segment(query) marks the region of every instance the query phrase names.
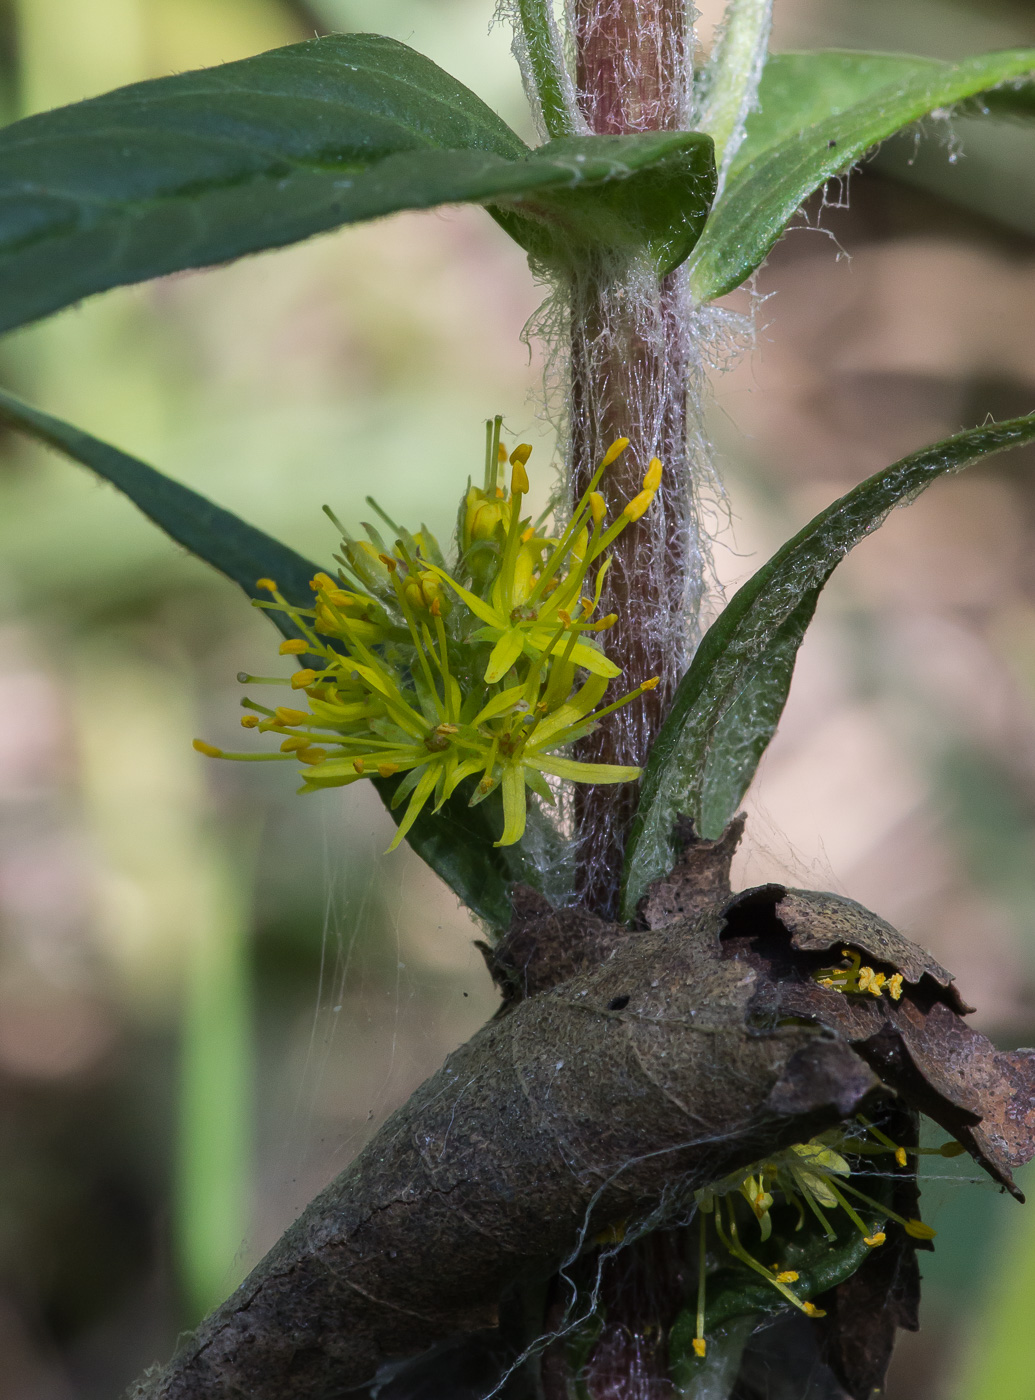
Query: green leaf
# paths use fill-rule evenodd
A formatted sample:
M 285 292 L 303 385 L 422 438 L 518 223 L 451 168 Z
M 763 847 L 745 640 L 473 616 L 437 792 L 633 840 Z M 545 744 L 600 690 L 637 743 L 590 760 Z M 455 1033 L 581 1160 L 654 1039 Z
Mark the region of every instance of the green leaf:
M 487 164 L 524 159 L 530 150 L 480 99 L 436 65 L 399 42 L 373 35 L 337 35 L 290 46 L 220 67 L 139 83 L 90 100 L 24 119 L 0 132 L 0 330 L 27 322 L 96 291 L 281 245 L 354 220 L 449 199 L 479 198 Z M 456 169 L 442 153 L 456 149 L 469 154 Z
M 0 424 L 25 434 L 79 462 L 116 487 L 171 538 L 237 584 L 252 598 L 269 596 L 255 586 L 260 577 L 273 577 L 287 600 L 301 607 L 313 602 L 309 581 L 320 567 L 204 497 L 118 449 L 28 405 L 0 389 Z M 506 857 L 492 847 L 502 823 L 488 806 L 469 810 L 466 797 L 456 793 L 436 816 L 424 810 L 407 835 L 408 843 L 477 915 L 501 929 L 510 919 L 509 883 L 515 878 L 515 856 Z M 372 780 L 388 809 L 402 776 Z M 264 613 L 286 637 L 300 635 L 286 615 L 268 611 Z M 392 818 L 401 820 L 404 812 L 401 808 Z
M 701 229 L 708 202 L 708 139 L 692 132 L 561 141 L 534 152 L 471 91 L 407 46 L 375 35 L 336 35 L 207 70 L 137 84 L 97 98 L 25 119 L 0 131 L 0 331 L 22 325 L 98 291 L 289 244 L 322 231 L 399 211 L 457 202 L 500 203 L 500 221 L 526 246 L 566 240 L 655 241 L 657 257 L 685 257 Z
M 895 506 L 910 502 L 937 477 L 958 471 L 997 452 L 1035 441 L 1034 414 L 960 434 L 908 457 L 867 479 L 814 518 L 742 586 L 708 631 L 679 687 L 649 758 L 626 854 L 622 914 L 631 919 L 648 886 L 671 869 L 676 853 L 671 837 L 678 815 L 689 816 L 702 837 L 717 837 L 735 812 L 780 718 L 788 693 L 796 652 L 828 577 L 849 551 L 880 525 Z
M 571 273 L 598 249 L 635 255 L 644 250 L 661 276 L 687 259 L 703 232 L 717 184 L 713 140 L 705 133 L 663 131 L 627 136 L 562 137 L 539 148 L 528 163 L 544 162 L 569 171 L 568 188 L 550 188 L 544 182 L 541 192 L 529 192 L 507 202 L 495 200 L 490 212 L 535 261 L 560 273 Z
M 572 134 L 574 127 L 574 91 L 564 62 L 563 43 L 550 0 L 517 0 L 517 17 L 535 95 L 546 131 L 554 137 Z
M 761 110 L 749 120 L 746 139 L 733 164 L 728 182 L 693 253 L 691 277 L 696 299 L 707 302 L 736 288 L 759 267 L 805 199 L 828 179 L 849 170 L 870 148 L 925 115 L 966 102 L 968 114 L 982 109 L 1023 113 L 1034 103 L 1035 48 L 984 55 L 955 64 L 895 55 L 832 53 L 782 55 L 769 60 L 760 89 Z
M 273 577 L 287 600 L 297 606 L 312 606 L 312 593 L 308 583 L 320 567 L 209 500 L 121 450 L 31 406 L 0 389 L 0 424 L 25 434 L 91 469 L 99 476 L 114 485 L 174 541 L 239 585 L 249 597 L 268 600 L 269 594 L 256 588 L 259 577 Z M 287 637 L 300 635 L 283 614 L 269 614 Z

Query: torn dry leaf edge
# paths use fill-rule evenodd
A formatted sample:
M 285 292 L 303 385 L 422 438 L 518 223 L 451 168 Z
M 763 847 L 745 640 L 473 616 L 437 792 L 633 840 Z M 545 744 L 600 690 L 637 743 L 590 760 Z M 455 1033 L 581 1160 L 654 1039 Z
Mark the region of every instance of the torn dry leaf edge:
M 560 980 L 526 999 L 516 995 L 394 1114 L 349 1167 L 316 1198 L 233 1295 L 182 1346 L 171 1363 L 138 1382 L 135 1400 L 241 1395 L 309 1399 L 367 1385 L 383 1367 L 462 1334 L 491 1332 L 499 1324 L 499 1300 L 516 1281 L 544 1280 L 607 1229 L 642 1221 L 658 1226 L 690 1219 L 695 1189 L 863 1112 L 923 1112 L 959 1140 L 990 1175 L 1018 1195 L 1010 1171 L 1035 1151 L 1035 1054 L 998 1051 L 964 1022 L 949 974 L 873 914 L 838 896 L 768 886 L 723 898 L 657 929 L 635 932 L 569 911 L 554 914 L 528 894 L 497 957 L 532 937 L 522 921 L 581 945 L 577 956 L 554 969 Z M 917 1284 L 913 1242 L 903 1238 L 893 1250 L 876 1250 L 860 1270 L 823 1300 L 827 1318 L 815 1323 L 824 1356 L 849 1394 L 862 1397 L 882 1377 L 896 1326 L 914 1326 Z M 814 979 L 843 947 L 855 948 L 885 973 L 903 975 L 902 997 L 847 995 Z M 721 893 L 735 840 L 697 852 L 696 880 Z

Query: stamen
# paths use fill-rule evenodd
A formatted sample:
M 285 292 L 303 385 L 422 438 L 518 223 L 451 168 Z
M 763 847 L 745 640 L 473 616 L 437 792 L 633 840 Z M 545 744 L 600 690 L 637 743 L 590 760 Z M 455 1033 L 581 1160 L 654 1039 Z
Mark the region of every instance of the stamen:
M 693 1345 L 695 1353 L 698 1357 L 704 1357 L 706 1349 L 706 1342 L 704 1336 L 706 1293 L 706 1215 L 702 1209 L 699 1213 L 699 1249 L 698 1266 L 699 1270 L 696 1325 L 696 1331 Z
M 605 468 L 611 465 L 626 450 L 629 445 L 630 440 L 626 437 L 619 437 L 612 444 L 605 453 L 601 461 L 601 468 Z
M 307 723 L 313 717 L 309 713 L 286 707 L 277 707 L 274 713 L 276 718 L 280 724 L 292 726 Z

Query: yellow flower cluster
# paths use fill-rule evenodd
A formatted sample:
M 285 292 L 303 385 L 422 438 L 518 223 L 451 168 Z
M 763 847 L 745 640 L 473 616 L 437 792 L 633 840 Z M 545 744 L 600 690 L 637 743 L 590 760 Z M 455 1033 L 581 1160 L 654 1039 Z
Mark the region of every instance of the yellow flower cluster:
M 607 469 L 629 446 L 624 438 L 611 446 L 564 529 L 555 532 L 521 513 L 529 487 L 526 466 L 532 448 L 525 443 L 506 453 L 498 418 L 487 424 L 486 468 L 482 487 L 470 485 L 460 505 L 456 562 L 451 569 L 430 532 L 411 534 L 381 515 L 396 537 L 389 545 L 371 525 L 365 539 L 355 539 L 343 527 L 338 577 L 320 572 L 312 581 L 313 607 L 289 604 L 272 579 L 258 582 L 272 597 L 262 605 L 287 615 L 298 635 L 279 647 L 303 663 L 290 681 L 243 676 L 242 680 L 286 684 L 306 697 L 308 708 L 265 707 L 246 698 L 243 727 L 281 735 L 280 753 L 230 754 L 197 739 L 195 748 L 209 756 L 245 760 L 288 758 L 304 765 L 304 792 L 348 784 L 367 777 L 398 778 L 392 807 L 407 803 L 392 848 L 398 845 L 428 802 L 437 811 L 468 779 L 472 806 L 501 789 L 504 827 L 498 845 L 515 844 L 525 832 L 528 789 L 550 804 L 555 798 L 546 777 L 593 783 L 619 783 L 639 778 L 639 768 L 577 762 L 562 752 L 613 712 L 658 684 L 654 678 L 610 703 L 601 703 L 619 669 L 602 651 L 598 639 L 618 617 L 596 617 L 614 539 L 649 508 L 661 483 L 661 462 L 651 461 L 640 490 L 611 521 L 600 487 Z M 500 481 L 500 472 L 510 465 L 509 491 Z
M 694 1193 L 699 1212 L 699 1263 L 696 1333 L 691 1345 L 698 1358 L 706 1355 L 705 1318 L 707 1258 L 707 1222 L 710 1218 L 724 1251 L 758 1275 L 790 1303 L 810 1317 L 823 1317 L 823 1312 L 790 1287 L 801 1280 L 798 1271 L 776 1264 L 766 1267 L 749 1252 L 742 1239 L 734 1202 L 745 1201 L 758 1226 L 760 1241 L 768 1241 L 772 1234 L 771 1208 L 780 1198 L 798 1209 L 797 1231 L 802 1229 L 811 1215 L 829 1243 L 837 1236 L 825 1212 L 839 1210 L 846 1215 L 869 1248 L 878 1248 L 887 1239 L 882 1224 L 891 1219 L 915 1240 L 934 1239 L 935 1231 L 919 1219 L 906 1219 L 859 1189 L 849 1178 L 853 1170 L 845 1156 L 893 1155 L 899 1166 L 906 1166 L 909 1154 L 959 1155 L 964 1149 L 953 1140 L 933 1149 L 902 1147 L 865 1119 L 858 1119 L 862 1132 L 835 1129 L 754 1163 Z M 876 1224 L 867 1223 L 848 1197 L 860 1202 Z
M 895 973 L 889 976 L 882 972 L 876 972 L 872 967 L 861 965 L 861 954 L 844 947 L 841 953 L 848 963 L 847 967 L 822 969 L 814 974 L 814 980 L 820 985 L 845 993 L 867 994 L 880 998 L 886 990 L 892 1001 L 901 999 L 904 979 L 901 973 Z

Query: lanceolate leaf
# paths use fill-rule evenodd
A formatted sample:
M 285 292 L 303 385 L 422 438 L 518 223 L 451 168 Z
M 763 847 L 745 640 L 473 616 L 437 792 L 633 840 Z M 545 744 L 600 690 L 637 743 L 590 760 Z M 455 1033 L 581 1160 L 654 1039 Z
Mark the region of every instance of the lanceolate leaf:
M 0 131 L 0 331 L 24 324 L 98 291 L 295 242 L 325 230 L 402 210 L 469 201 L 505 206 L 504 224 L 525 246 L 544 221 L 572 236 L 644 242 L 662 223 L 669 242 L 659 256 L 684 258 L 697 238 L 711 197 L 709 140 L 696 133 L 649 133 L 644 136 L 552 143 L 534 152 L 471 91 L 407 46 L 376 35 L 339 35 L 303 43 L 212 69 L 141 83 L 71 106 L 27 118 Z M 513 214 L 530 199 L 527 220 Z
M 954 64 L 888 55 L 802 54 L 774 58 L 767 67 L 760 96 L 762 108 L 748 123 L 747 138 L 734 163 L 722 198 L 714 209 L 692 258 L 692 286 L 699 301 L 711 300 L 737 287 L 761 264 L 807 196 L 833 176 L 846 171 L 873 146 L 925 115 L 966 102 L 968 114 L 981 108 L 1022 113 L 1031 109 L 1035 48 L 986 55 Z
M 172 539 L 240 586 L 249 597 L 268 600 L 269 595 L 255 587 L 260 576 L 274 578 L 287 600 L 299 606 L 312 606 L 312 593 L 308 582 L 321 567 L 185 486 L 117 448 L 0 390 L 0 424 L 25 434 L 85 466 L 115 486 Z M 286 635 L 297 636 L 288 619 L 284 619 Z M 283 615 L 270 613 L 271 619 L 279 623 Z
M 481 100 L 423 56 L 394 41 L 370 34 L 316 39 L 219 67 L 136 84 L 88 101 L 23 119 L 0 132 L 0 329 L 26 322 L 98 290 L 281 245 L 358 218 L 437 201 L 449 187 L 448 174 L 432 159 L 422 182 L 420 161 L 386 173 L 377 188 L 370 190 L 363 177 L 386 160 L 417 151 L 425 159 L 450 148 L 470 151 L 505 162 L 526 157 L 529 149 Z M 458 199 L 472 174 L 467 166 L 455 176 Z
M 269 595 L 255 586 L 260 577 L 273 577 L 286 598 L 299 606 L 310 606 L 313 597 L 308 582 L 321 567 L 197 493 L 120 450 L 0 391 L 0 423 L 23 433 L 77 461 L 122 491 L 139 509 L 178 543 L 239 585 L 249 597 L 267 599 Z M 425 810 L 408 833 L 408 843 L 475 913 L 499 929 L 507 925 L 510 915 L 508 886 L 515 874 L 507 858 L 492 846 L 499 833 L 501 818 L 486 806 L 471 808 L 457 795 L 435 817 Z M 399 778 L 373 780 L 388 810 Z M 288 617 L 272 611 L 265 613 L 286 637 L 299 635 Z M 398 822 L 405 808 L 391 814 Z
M 870 477 L 814 518 L 739 590 L 709 630 L 677 690 L 671 709 L 649 757 L 626 859 L 623 912 L 630 919 L 649 884 L 670 870 L 675 854 L 671 835 L 679 814 L 691 817 L 699 834 L 709 839 L 718 836 L 734 813 L 775 730 L 787 696 L 796 653 L 827 578 L 852 547 L 878 527 L 896 505 L 910 502 L 937 477 L 960 470 L 994 453 L 1035 440 L 1035 414 L 967 432 L 915 454 Z

